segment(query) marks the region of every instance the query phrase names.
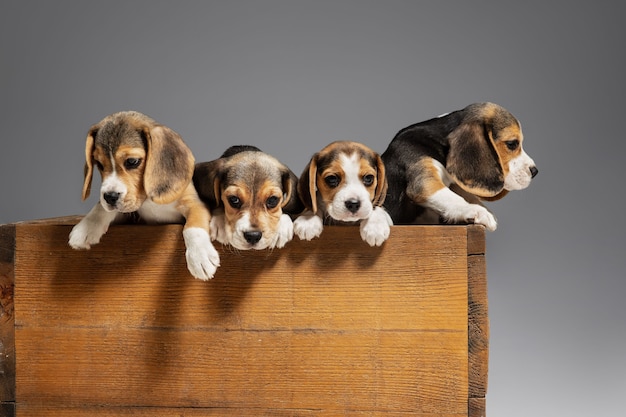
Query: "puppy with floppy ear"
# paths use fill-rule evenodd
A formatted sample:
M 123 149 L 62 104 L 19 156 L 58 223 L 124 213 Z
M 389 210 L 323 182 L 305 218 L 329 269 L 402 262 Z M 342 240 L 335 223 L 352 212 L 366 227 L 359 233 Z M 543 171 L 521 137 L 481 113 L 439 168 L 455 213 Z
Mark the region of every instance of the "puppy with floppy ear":
M 88 249 L 99 242 L 111 224 L 136 219 L 146 223 L 185 223 L 183 233 L 186 249 L 187 268 L 194 277 L 204 280 L 212 278 L 219 264 L 219 255 L 211 243 L 208 228 L 211 215 L 198 196 L 192 182 L 194 163 L 193 155 L 180 136 L 169 128 L 138 112 L 127 111 L 112 114 L 90 128 L 86 139 L 84 181 L 82 195 L 83 201 L 89 196 L 95 166 L 101 174 L 102 179 L 99 202 L 92 209 L 72 230 L 69 237 L 69 245 L 75 249 Z
M 297 177 L 289 168 L 270 155 L 253 146 L 240 145 L 228 148 L 220 158 L 213 161 L 196 164 L 193 180 L 200 197 L 211 210 L 211 238 L 219 242 L 241 250 L 275 248 L 281 248 L 293 238 L 293 223 L 290 215 L 294 215 L 302 211 L 303 207 L 297 195 Z
M 497 226 L 496 218 L 481 204 L 481 200 L 493 201 L 502 198 L 510 191 L 525 189 L 538 172 L 534 162 L 522 148 L 523 136 L 520 123 L 510 112 L 495 103 L 474 103 L 463 109 L 406 127 L 397 133 L 382 156 L 387 168 L 389 190 L 385 205 L 395 224 L 420 223 L 438 223 L 440 219 L 450 223 L 464 222 L 482 224 L 489 230 L 495 230 Z
M 320 235 L 324 224 L 359 224 L 362 239 L 372 246 L 379 246 L 388 238 L 392 221 L 382 206 L 386 196 L 387 184 L 385 167 L 380 156 L 362 143 L 347 141 L 337 141 L 328 145 L 313 156 L 301 176 L 298 183 L 299 194 L 307 210 L 294 221 L 294 231 L 302 239 L 309 240 Z

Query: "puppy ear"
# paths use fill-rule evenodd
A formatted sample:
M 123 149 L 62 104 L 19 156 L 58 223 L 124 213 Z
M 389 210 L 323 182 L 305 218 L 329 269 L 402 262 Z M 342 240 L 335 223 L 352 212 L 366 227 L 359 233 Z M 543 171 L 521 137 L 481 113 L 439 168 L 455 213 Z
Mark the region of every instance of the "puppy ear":
M 376 154 L 377 180 L 377 184 L 374 197 L 373 204 L 375 206 L 382 206 L 385 200 L 387 192 L 388 186 L 384 164 L 380 155 Z
M 84 180 L 82 192 L 82 200 L 84 201 L 89 197 L 90 193 L 93 176 L 93 159 L 94 143 L 95 139 L 94 138 L 97 133 L 99 126 L 96 125 L 92 127 L 88 133 L 86 140 L 85 153 Z
M 315 213 L 317 212 L 316 185 L 317 161 L 318 154 L 315 154 L 311 159 L 309 163 L 305 168 L 299 179 L 297 189 L 300 198 L 305 207 Z
M 168 127 L 161 125 L 145 127 L 143 132 L 146 138 L 147 146 L 146 166 L 144 174 L 144 187 L 149 198 L 159 204 L 166 204 L 176 200 L 188 185 L 192 178 L 194 170 L 194 158 L 190 150 L 179 135 Z
M 484 122 L 471 122 L 462 124 L 449 135 L 450 150 L 446 162 L 446 168 L 456 182 L 466 191 L 480 197 L 493 197 L 502 191 L 504 186 L 504 173 L 493 142 L 492 127 Z
M 285 166 L 282 170 L 282 181 L 283 195 L 282 212 L 289 214 L 299 214 L 304 210 L 304 206 L 298 194 L 298 178 L 290 169 Z
M 213 161 L 200 163 L 196 164 L 193 176 L 193 182 L 200 199 L 212 210 L 220 206 L 221 202 L 221 180 L 223 163 L 223 159 L 218 159 Z

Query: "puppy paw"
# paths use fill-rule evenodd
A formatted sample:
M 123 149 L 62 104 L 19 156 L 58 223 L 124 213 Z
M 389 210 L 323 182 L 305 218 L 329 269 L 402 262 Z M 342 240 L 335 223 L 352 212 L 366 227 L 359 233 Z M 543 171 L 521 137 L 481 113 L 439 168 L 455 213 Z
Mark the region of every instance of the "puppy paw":
M 294 233 L 294 225 L 289 215 L 285 214 L 282 214 L 278 224 L 277 239 L 274 247 L 280 248 L 284 247 L 286 243 L 292 240 Z
M 323 223 L 322 218 L 316 215 L 311 212 L 307 212 L 307 213 L 300 216 L 293 221 L 293 225 L 294 233 L 302 240 L 310 240 L 314 238 L 319 237 L 323 229 Z
M 225 214 L 217 212 L 211 216 L 209 228 L 211 240 L 217 241 L 223 244 L 229 244 L 226 232 Z
M 220 260 L 219 255 L 211 242 L 209 235 L 204 229 L 197 227 L 190 227 L 183 230 L 183 235 L 186 247 L 186 258 L 188 270 L 194 277 L 204 281 L 211 279 L 215 273 L 220 264 Z
M 360 225 L 360 234 L 363 240 L 371 246 L 380 246 L 386 241 L 390 234 L 390 227 L 393 223 L 391 218 L 387 212 L 381 207 L 376 207 L 372 212 L 368 218 L 363 220 Z
M 88 217 L 84 217 L 79 223 L 74 226 L 69 235 L 69 245 L 74 249 L 90 249 L 91 245 L 99 243 L 101 238 L 106 232 L 108 229 L 108 224 L 101 224 L 91 221 Z
M 467 223 L 479 224 L 484 225 L 487 230 L 493 231 L 497 228 L 497 223 L 495 217 L 484 207 L 480 205 L 476 204 L 469 204 L 458 217 L 458 221 L 463 221 Z
M 497 226 L 497 222 L 494 216 L 485 208 L 476 204 L 476 211 L 473 218 L 468 219 L 475 224 L 481 224 L 485 226 L 487 230 L 492 231 L 496 230 Z

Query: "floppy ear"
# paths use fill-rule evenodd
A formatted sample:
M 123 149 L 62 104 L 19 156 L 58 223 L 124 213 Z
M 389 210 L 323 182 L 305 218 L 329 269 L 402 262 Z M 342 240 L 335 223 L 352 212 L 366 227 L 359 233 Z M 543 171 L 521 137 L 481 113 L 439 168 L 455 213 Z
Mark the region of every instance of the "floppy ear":
M 380 155 L 376 154 L 377 176 L 377 184 L 375 192 L 373 203 L 374 206 L 382 206 L 385 200 L 387 192 L 388 187 L 388 183 L 386 177 L 385 166 Z
M 194 170 L 194 158 L 190 150 L 176 132 L 162 125 L 146 126 L 143 132 L 146 138 L 147 145 L 146 166 L 144 174 L 144 187 L 149 198 L 157 204 L 166 204 L 176 200 L 188 185 L 192 178 Z
M 315 154 L 311 159 L 309 163 L 305 168 L 299 179 L 297 189 L 300 198 L 305 207 L 315 213 L 317 212 L 316 185 L 317 161 L 318 154 Z
M 86 161 L 84 168 L 84 180 L 82 192 L 82 200 L 85 200 L 89 197 L 90 193 L 93 176 L 93 158 L 94 142 L 94 138 L 100 126 L 95 126 L 90 129 L 86 139 L 85 154 Z
M 193 176 L 193 182 L 200 199 L 212 210 L 220 206 L 221 202 L 221 180 L 223 163 L 223 159 L 218 159 L 213 161 L 200 163 L 196 164 Z
M 282 171 L 282 178 L 283 198 L 282 209 L 284 213 L 291 214 L 299 214 L 304 210 L 304 206 L 298 194 L 298 178 L 290 169 L 285 166 Z
M 450 148 L 446 163 L 446 168 L 456 182 L 466 191 L 480 197 L 493 197 L 502 191 L 504 186 L 504 175 L 498 155 L 493 144 L 492 127 L 485 123 L 472 122 L 463 123 L 449 135 Z

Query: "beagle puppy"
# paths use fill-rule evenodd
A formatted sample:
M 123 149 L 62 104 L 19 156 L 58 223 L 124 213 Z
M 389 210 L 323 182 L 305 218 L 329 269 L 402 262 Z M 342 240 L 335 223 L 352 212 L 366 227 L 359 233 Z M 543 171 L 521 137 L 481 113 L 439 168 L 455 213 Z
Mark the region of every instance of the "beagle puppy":
M 293 224 L 291 216 L 303 211 L 303 207 L 297 195 L 297 177 L 289 168 L 270 155 L 253 146 L 237 145 L 227 149 L 219 159 L 196 164 L 193 180 L 200 197 L 212 212 L 210 229 L 212 239 L 240 250 L 275 248 L 281 248 L 293 238 Z
M 389 236 L 392 220 L 382 206 L 386 196 L 387 182 L 383 161 L 378 154 L 363 144 L 350 141 L 337 141 L 328 145 L 313 156 L 299 179 L 298 192 L 307 210 L 294 221 L 294 233 L 304 240 L 310 240 L 320 235 L 324 224 L 359 224 L 361 237 L 371 246 L 380 246 Z
M 513 115 L 501 106 L 491 103 L 474 103 L 460 110 L 409 126 L 399 131 L 381 157 L 386 164 L 389 187 L 385 205 L 395 224 L 449 222 L 482 224 L 489 230 L 496 230 L 497 224 L 495 217 L 481 204 L 481 200 L 493 201 L 504 197 L 509 191 L 525 189 L 538 172 L 536 165 L 522 148 L 523 136 L 520 123 Z
M 69 237 L 69 245 L 75 249 L 88 249 L 99 242 L 111 224 L 134 220 L 149 223 L 185 223 L 183 233 L 186 249 L 187 268 L 194 277 L 204 280 L 212 278 L 220 262 L 219 255 L 211 243 L 208 229 L 210 218 L 210 213 L 199 198 L 192 182 L 194 159 L 192 153 L 177 133 L 165 126 L 138 112 L 126 111 L 112 114 L 90 128 L 87 135 L 82 199 L 89 197 L 95 165 L 101 175 L 100 199 L 93 208 L 72 230 Z

